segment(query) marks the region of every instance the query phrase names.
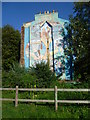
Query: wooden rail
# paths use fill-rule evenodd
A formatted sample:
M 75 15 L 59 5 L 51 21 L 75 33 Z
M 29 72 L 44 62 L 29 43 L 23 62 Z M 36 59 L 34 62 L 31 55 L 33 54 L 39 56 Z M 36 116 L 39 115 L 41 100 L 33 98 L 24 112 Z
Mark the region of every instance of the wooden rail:
M 89 92 L 90 90 L 90 89 L 57 89 L 57 86 L 54 87 L 56 88 L 18 88 L 18 86 L 15 87 L 17 88 L 0 88 L 0 90 L 12 90 L 16 91 L 15 99 L 4 98 L 0 98 L 0 100 L 5 101 L 15 101 L 15 107 L 19 106 L 18 105 L 18 101 L 21 102 L 46 102 L 55 103 L 55 108 L 56 112 L 58 108 L 58 103 L 77 103 L 90 104 L 90 100 L 57 100 L 57 95 L 58 91 L 61 92 L 65 92 L 63 91 L 68 92 L 74 92 L 72 91 L 79 92 Z M 39 100 L 25 99 L 19 99 L 18 96 L 18 91 L 54 91 L 55 95 L 55 96 L 54 100 Z
M 19 91 L 55 91 L 54 88 L 18 88 Z M 90 92 L 90 89 L 57 89 L 57 91 L 59 91 L 64 92 L 62 91 L 70 92 L 74 92 L 72 91 L 79 92 Z M 0 88 L 0 90 L 16 90 L 16 88 Z

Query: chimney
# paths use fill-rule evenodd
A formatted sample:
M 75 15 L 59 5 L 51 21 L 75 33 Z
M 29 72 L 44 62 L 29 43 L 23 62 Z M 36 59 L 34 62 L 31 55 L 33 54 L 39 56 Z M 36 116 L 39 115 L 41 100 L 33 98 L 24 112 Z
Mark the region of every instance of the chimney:
M 54 9 L 53 12 L 54 14 Z
M 46 14 L 46 11 L 43 13 Z

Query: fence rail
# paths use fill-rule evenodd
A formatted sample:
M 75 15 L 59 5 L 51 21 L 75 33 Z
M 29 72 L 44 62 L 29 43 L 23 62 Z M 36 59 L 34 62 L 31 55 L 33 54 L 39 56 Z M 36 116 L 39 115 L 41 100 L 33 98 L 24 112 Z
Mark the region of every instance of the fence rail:
M 0 90 L 15 90 L 16 91 L 15 98 L 16 99 L 4 98 L 0 98 L 0 101 L 15 101 L 15 107 L 19 106 L 18 105 L 18 102 L 46 102 L 55 103 L 55 108 L 56 112 L 58 108 L 58 103 L 77 103 L 82 104 L 80 103 L 86 104 L 90 104 L 90 100 L 57 100 L 57 95 L 58 91 L 62 92 L 66 91 L 64 92 L 75 92 L 73 91 L 78 92 L 89 92 L 90 90 L 90 89 L 58 89 L 56 85 L 55 88 L 18 88 L 18 86 L 15 87 L 17 88 L 0 88 Z M 55 96 L 54 100 L 39 100 L 25 99 L 19 99 L 18 96 L 18 91 L 54 91 L 55 95 Z
M 53 88 L 18 88 L 19 91 L 55 91 L 55 89 Z M 70 92 L 74 92 L 72 91 L 79 92 L 90 92 L 90 89 L 57 89 L 57 91 L 61 91 L 64 92 L 62 91 Z M 16 88 L 0 88 L 0 90 L 16 90 Z

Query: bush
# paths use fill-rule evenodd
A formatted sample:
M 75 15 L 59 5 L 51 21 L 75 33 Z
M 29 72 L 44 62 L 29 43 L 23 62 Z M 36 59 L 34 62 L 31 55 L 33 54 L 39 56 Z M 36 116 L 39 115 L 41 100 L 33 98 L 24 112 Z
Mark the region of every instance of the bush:
M 13 65 L 12 69 L 8 71 L 8 72 L 3 70 L 2 73 L 2 86 L 5 87 L 16 87 L 17 84 L 21 89 L 21 87 L 24 88 L 26 87 L 27 88 L 35 87 L 34 86 L 36 78 L 37 80 L 36 75 L 34 75 L 32 76 L 29 72 L 28 70 L 23 67 L 19 67 L 21 66 L 18 64 L 14 64 L 16 65 Z
M 51 71 L 49 66 L 48 63 L 46 63 L 42 61 L 41 63 L 36 63 L 36 65 L 32 67 L 31 67 L 29 71 L 33 74 L 35 74 L 37 76 L 36 85 L 38 87 L 43 88 L 41 87 L 48 88 L 50 87 L 50 84 L 52 84 L 52 82 L 56 80 L 56 78 L 53 72 Z
M 54 80 L 55 82 L 56 78 L 53 72 L 51 71 L 49 66 L 43 62 L 39 63 L 38 63 L 35 65 L 36 66 L 29 69 L 25 69 L 24 67 L 20 67 L 20 65 L 18 64 L 13 64 L 13 66 L 8 72 L 4 70 L 2 72 L 2 79 L 3 79 L 2 83 L 3 87 L 16 87 L 17 84 L 19 87 L 26 88 L 38 87 L 43 88 L 41 87 L 47 88 L 45 87 L 50 87 L 50 86 L 53 82 Z

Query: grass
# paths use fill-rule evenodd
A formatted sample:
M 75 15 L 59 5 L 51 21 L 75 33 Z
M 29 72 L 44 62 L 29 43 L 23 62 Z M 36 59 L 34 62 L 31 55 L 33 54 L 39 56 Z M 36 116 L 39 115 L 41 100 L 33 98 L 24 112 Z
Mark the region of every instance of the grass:
M 90 108 L 85 104 L 58 104 L 58 110 L 56 113 L 55 109 L 55 105 L 51 103 L 24 103 L 19 102 L 17 109 L 14 102 L 8 102 L 3 101 L 2 104 L 2 117 L 5 118 L 34 118 L 40 119 L 38 118 L 44 119 L 48 118 L 50 119 L 54 118 L 59 119 L 57 118 L 66 119 L 64 118 L 71 119 L 80 119 L 82 120 L 89 119 L 89 113 L 88 115 Z M 34 92 L 34 94 L 29 92 L 20 92 L 19 90 L 19 94 L 18 97 L 22 99 L 23 98 L 30 99 L 54 99 L 54 92 L 42 92 Z M 87 92 L 58 92 L 58 99 L 67 99 L 65 100 L 72 99 L 76 99 L 89 100 L 90 98 Z M 62 84 L 55 81 L 56 82 L 52 84 L 51 88 L 55 88 L 54 87 L 56 84 L 58 88 L 88 88 L 88 84 L 87 83 L 77 84 L 62 83 Z M 2 93 L 2 97 L 5 98 L 15 98 L 15 91 L 3 91 Z M 32 97 L 36 95 L 38 96 L 35 98 Z
M 79 105 L 73 104 L 71 105 L 59 104 L 57 113 L 54 109 L 54 104 L 49 104 L 49 103 L 47 104 L 43 103 L 45 104 L 26 103 L 28 104 L 24 103 L 19 103 L 18 107 L 17 108 L 15 107 L 13 102 L 6 102 L 4 101 L 2 105 L 2 117 L 5 118 L 64 118 L 62 119 L 67 118 L 74 118 L 78 119 L 76 118 L 85 119 L 85 118 L 89 119 L 88 113 L 89 107 L 88 109 L 87 105 Z

